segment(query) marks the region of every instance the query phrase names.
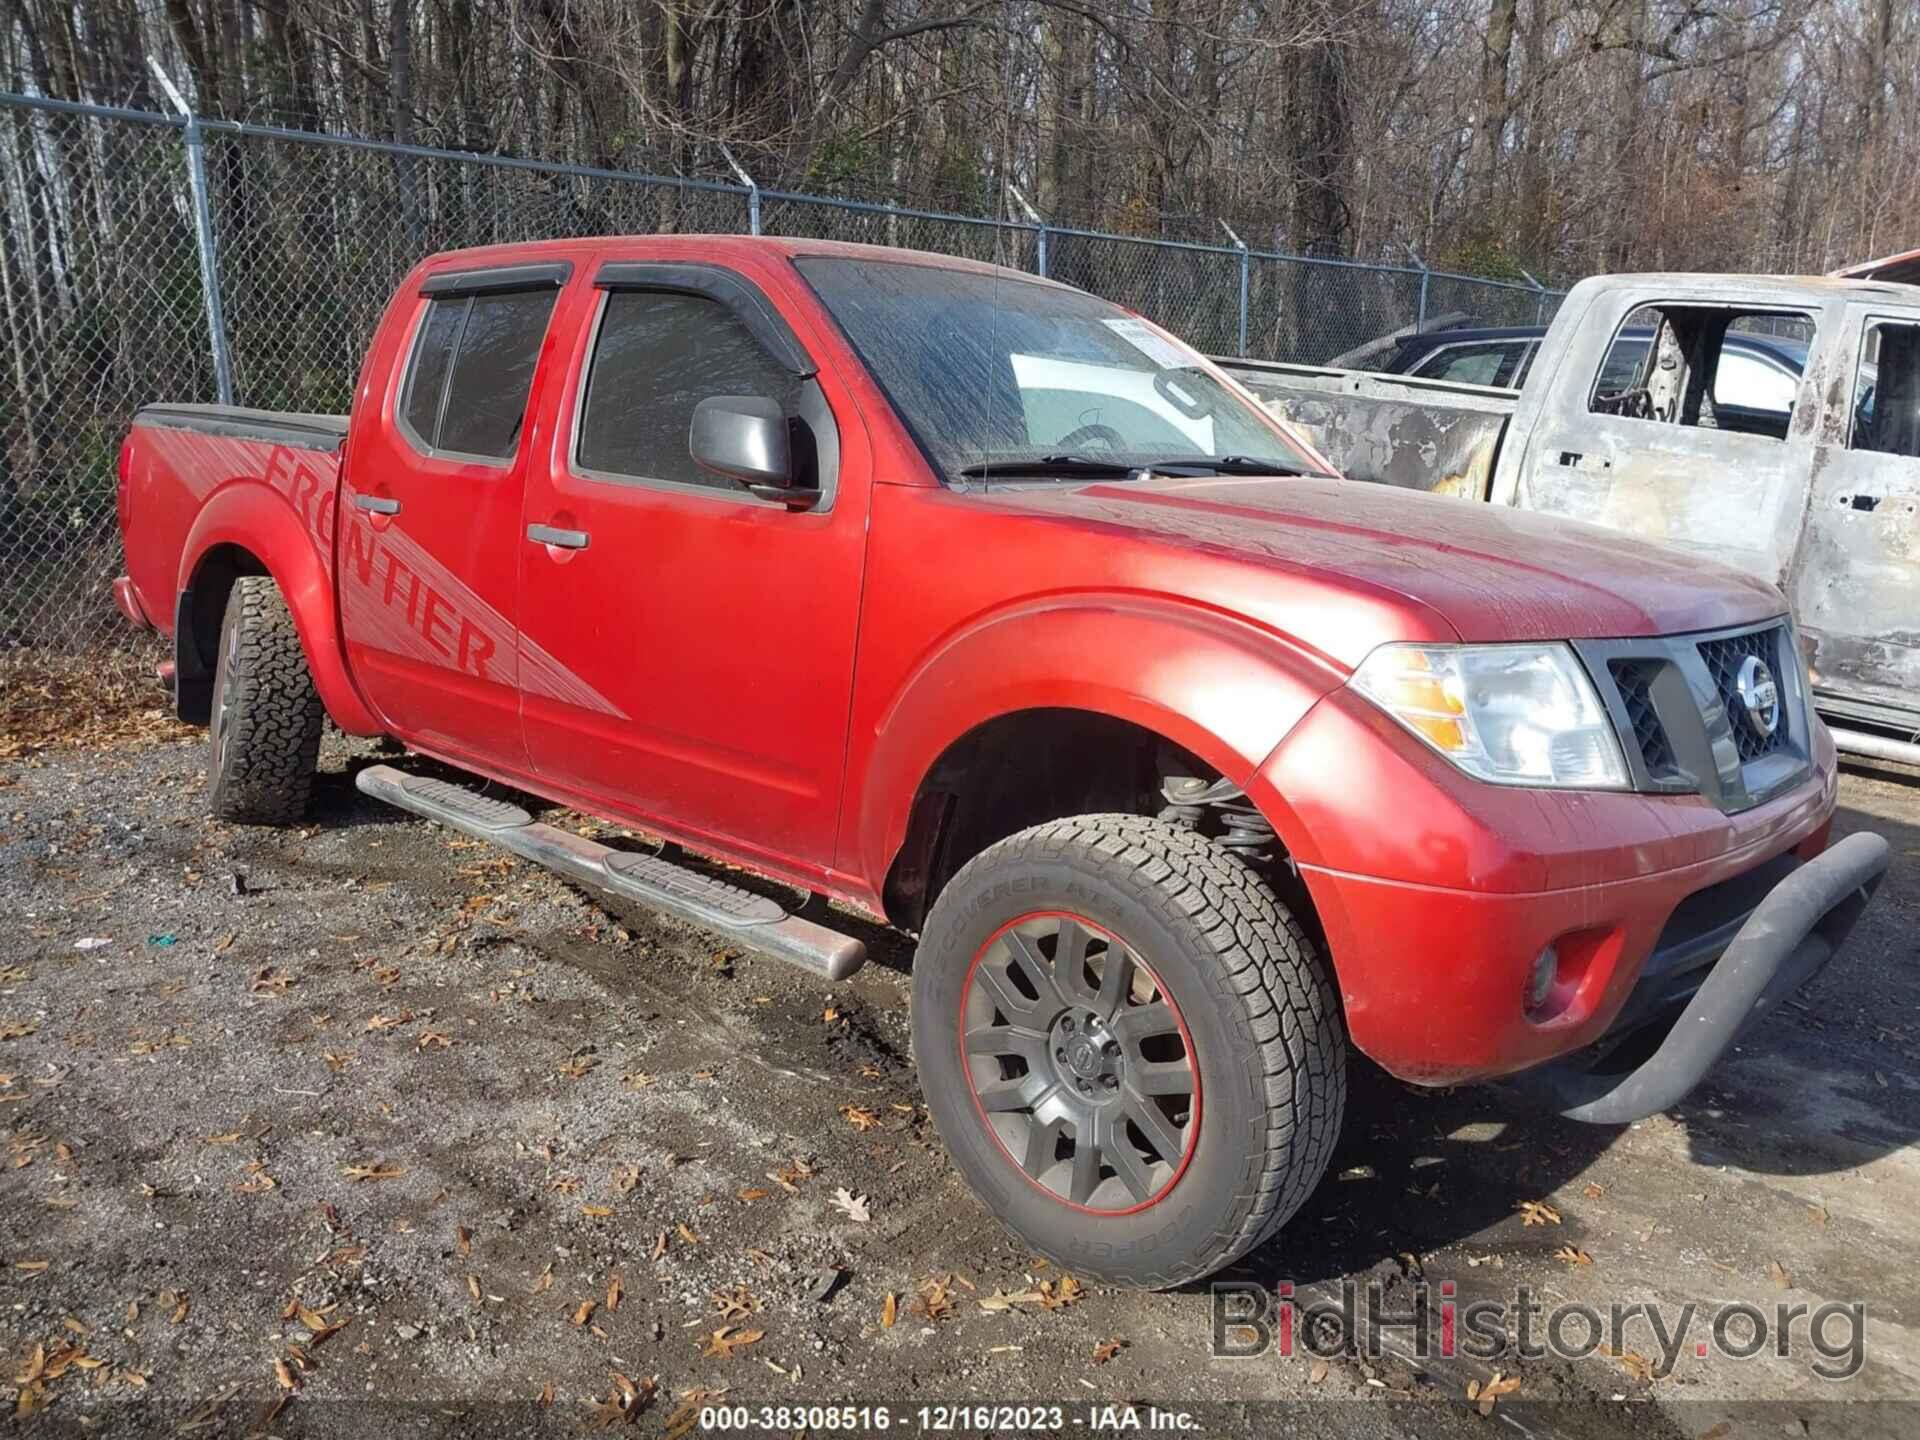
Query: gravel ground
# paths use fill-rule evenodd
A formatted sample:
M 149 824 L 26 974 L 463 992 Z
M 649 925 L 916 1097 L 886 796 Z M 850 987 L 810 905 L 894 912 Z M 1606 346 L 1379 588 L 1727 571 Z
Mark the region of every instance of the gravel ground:
M 1063 1427 L 1114 1430 L 1149 1402 L 1215 1434 L 1271 1433 L 1277 1416 L 1335 1434 L 1900 1434 L 1920 1426 L 1920 1311 L 1909 1268 L 1920 1234 L 1920 778 L 1890 770 L 1849 773 L 1838 828 L 1886 832 L 1896 867 L 1841 962 L 1767 1024 L 1680 1110 L 1623 1130 L 1541 1119 L 1495 1089 L 1421 1093 L 1363 1071 L 1333 1172 L 1281 1238 L 1223 1277 L 1322 1301 L 1375 1281 L 1390 1313 L 1482 1299 L 1681 1306 L 1862 1304 L 1858 1373 L 1828 1381 L 1804 1331 L 1748 1360 L 1694 1353 L 1701 1317 L 1668 1366 L 1647 1328 L 1582 1358 L 1415 1356 L 1408 1329 L 1385 1329 L 1378 1350 L 1213 1359 L 1207 1287 L 1158 1296 L 1082 1286 L 1021 1250 L 963 1189 L 931 1131 L 907 1053 L 907 942 L 851 918 L 877 963 L 835 989 L 360 798 L 350 776 L 376 749 L 329 736 L 313 825 L 285 833 L 225 827 L 204 819 L 204 747 L 191 741 L 38 752 L 0 766 L 0 1125 L 10 1133 L 0 1181 L 0 1380 L 27 1433 L 513 1434 L 603 1425 L 692 1434 L 702 1405 L 889 1401 L 917 1425 L 917 1406 L 978 1400 L 1064 1405 Z M 1500 1375 L 1490 1417 L 1465 1400 Z

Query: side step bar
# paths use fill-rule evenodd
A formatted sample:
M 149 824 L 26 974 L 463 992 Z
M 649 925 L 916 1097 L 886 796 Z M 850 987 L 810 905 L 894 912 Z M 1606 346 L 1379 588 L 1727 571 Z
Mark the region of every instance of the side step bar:
M 830 981 L 842 980 L 863 966 L 867 952 L 860 941 L 786 912 L 777 902 L 719 879 L 705 876 L 648 853 L 620 851 L 534 820 L 526 810 L 509 802 L 485 797 L 445 781 L 410 775 L 388 766 L 376 764 L 357 773 L 356 786 L 362 793 L 494 844 L 571 879 L 706 927 Z

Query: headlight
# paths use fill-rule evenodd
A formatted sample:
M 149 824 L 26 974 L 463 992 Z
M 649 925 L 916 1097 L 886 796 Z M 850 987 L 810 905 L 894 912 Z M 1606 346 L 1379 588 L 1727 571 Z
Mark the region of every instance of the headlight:
M 1485 780 L 1504 784 L 1595 789 L 1630 789 L 1630 780 L 1614 729 L 1592 684 L 1570 648 L 1560 644 L 1438 646 L 1391 644 L 1373 650 L 1352 677 L 1351 685 L 1463 771 Z

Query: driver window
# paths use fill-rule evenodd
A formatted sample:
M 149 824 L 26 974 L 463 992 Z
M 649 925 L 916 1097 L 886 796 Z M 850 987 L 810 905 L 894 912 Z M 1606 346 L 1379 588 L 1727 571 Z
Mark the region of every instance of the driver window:
M 1659 305 L 1641 307 L 1625 318 L 1595 376 L 1589 411 L 1643 422 L 1747 433 L 1782 441 L 1787 436 L 1793 405 L 1813 337 L 1812 317 L 1799 312 L 1743 312 L 1716 306 Z
M 773 360 L 738 320 L 715 300 L 686 294 L 617 289 L 607 293 L 587 377 L 575 458 L 580 468 L 601 478 L 649 480 L 734 492 L 736 484 L 693 463 L 687 441 L 693 412 L 700 400 L 717 396 L 761 396 L 779 401 L 791 416 L 796 413 L 799 382 Z

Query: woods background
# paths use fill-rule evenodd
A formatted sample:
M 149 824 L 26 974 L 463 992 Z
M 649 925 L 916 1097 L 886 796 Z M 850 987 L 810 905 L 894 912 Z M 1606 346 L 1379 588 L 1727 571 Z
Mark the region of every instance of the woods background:
M 761 183 L 974 214 L 1003 214 L 1010 180 L 1054 223 L 1218 242 L 1221 217 L 1258 249 L 1403 260 L 1409 247 L 1438 267 L 1563 279 L 1612 268 L 1815 270 L 1917 242 L 1911 218 L 1920 190 L 1920 6 L 1902 0 L 1190 0 L 286 0 L 9 0 L 8 87 L 56 97 L 165 109 L 143 60 L 157 55 L 205 114 L 673 175 L 732 177 L 717 147 L 726 143 Z
M 90 676 L 130 642 L 107 588 L 121 567 L 113 463 L 133 409 L 152 400 L 215 400 L 292 410 L 345 411 L 365 342 L 400 275 L 430 249 L 571 234 L 723 231 L 856 239 L 973 256 L 1050 274 L 1137 309 L 1206 349 L 1318 364 L 1382 332 L 1445 314 L 1487 323 L 1542 324 L 1560 286 L 1593 272 L 1650 268 L 1815 271 L 1920 243 L 1920 5 L 1902 0 L 976 0 L 81 0 L 6 0 L 0 132 L 0 701 L 22 661 L 61 661 Z M 209 123 L 188 131 L 150 70 L 155 59 Z M 752 172 L 764 194 L 736 185 L 729 152 Z M 1016 187 L 1052 229 L 1031 224 Z

